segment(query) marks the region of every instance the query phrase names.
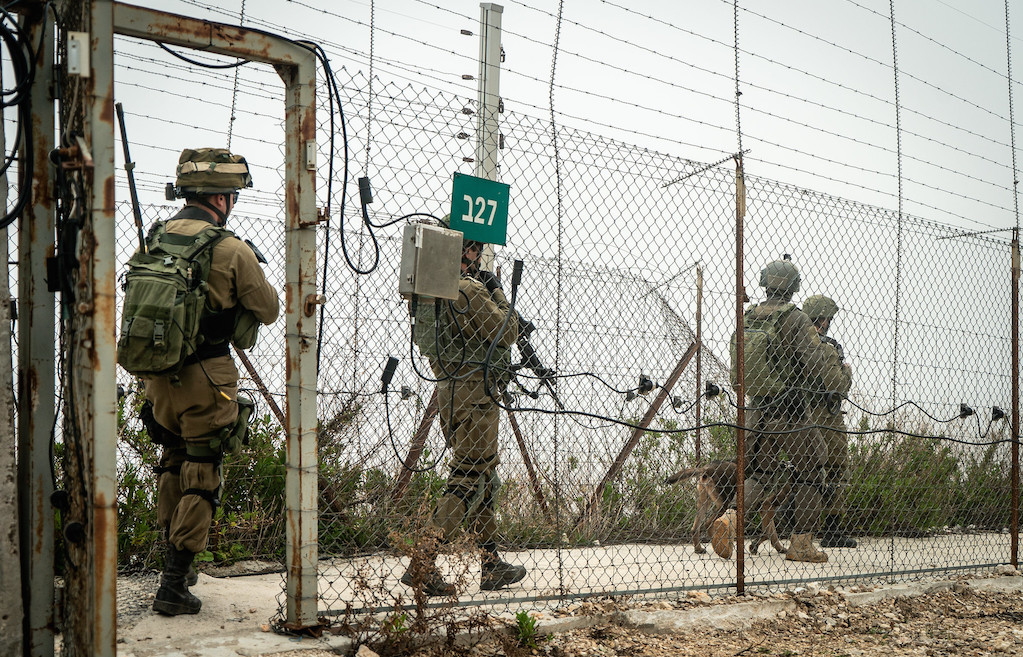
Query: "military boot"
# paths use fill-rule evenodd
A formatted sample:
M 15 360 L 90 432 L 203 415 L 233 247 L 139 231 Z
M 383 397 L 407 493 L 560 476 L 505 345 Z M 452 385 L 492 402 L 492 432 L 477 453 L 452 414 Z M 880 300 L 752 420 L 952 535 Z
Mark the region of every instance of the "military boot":
M 526 568 L 503 561 L 498 555 L 496 547 L 485 546 L 481 571 L 480 589 L 486 591 L 498 590 L 522 580 L 527 572 Z
M 857 541 L 844 534 L 841 529 L 841 517 L 837 515 L 826 515 L 821 531 L 820 540 L 821 547 L 838 548 L 857 548 Z
M 735 542 L 736 532 L 736 510 L 729 509 L 716 519 L 712 523 L 710 531 L 711 539 L 711 544 L 716 554 L 721 558 L 730 559 L 732 555 Z
M 456 592 L 455 586 L 445 580 L 434 563 L 425 564 L 412 562 L 401 577 L 399 582 L 414 589 L 421 586 L 424 594 L 430 597 L 444 596 L 448 597 L 453 596 Z
M 827 554 L 822 551 L 815 548 L 812 541 L 813 537 L 813 533 L 804 533 L 800 534 L 792 534 L 789 547 L 786 553 L 786 559 L 789 560 L 816 563 L 822 563 L 828 560 Z
M 196 585 L 198 580 L 198 573 L 193 563 L 190 563 L 185 578 L 185 585 L 190 588 L 190 587 Z M 170 545 L 169 538 L 169 525 L 162 530 L 163 545 L 166 553 Z
M 428 528 L 423 532 L 410 559 L 409 566 L 399 580 L 402 584 L 414 589 L 422 588 L 423 594 L 430 597 L 437 597 L 441 596 L 450 597 L 456 595 L 456 587 L 444 580 L 436 565 L 436 560 L 442 538 L 442 534 L 434 528 Z
M 196 614 L 200 611 L 202 604 L 201 600 L 189 592 L 186 580 L 195 553 L 185 550 L 179 550 L 168 544 L 165 568 L 161 578 L 161 583 L 154 600 L 153 610 L 164 615 Z

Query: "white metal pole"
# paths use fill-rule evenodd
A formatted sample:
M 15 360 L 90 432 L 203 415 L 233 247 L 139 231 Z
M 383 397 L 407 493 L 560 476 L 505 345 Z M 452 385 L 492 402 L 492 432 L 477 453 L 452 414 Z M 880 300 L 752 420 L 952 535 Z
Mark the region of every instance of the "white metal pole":
M 476 163 L 476 177 L 498 181 L 498 151 L 500 147 L 500 130 L 498 116 L 501 109 L 501 101 L 499 90 L 502 50 L 501 45 L 501 26 L 503 6 L 491 3 L 480 3 L 480 53 L 479 58 L 477 132 Z M 493 245 L 486 244 L 481 259 L 482 269 L 493 271 L 495 255 Z
M 315 204 L 315 132 L 315 59 L 311 52 L 298 65 L 277 68 L 287 87 L 285 164 L 286 210 L 286 272 L 287 344 L 286 416 L 288 427 L 286 496 L 287 518 L 287 621 L 291 627 L 299 628 L 317 626 L 318 488 L 316 345 L 317 335 L 315 320 L 317 307 L 316 228 L 318 219 Z
M 53 184 L 47 157 L 54 131 L 53 100 L 51 96 L 53 59 L 52 26 L 46 26 L 43 46 L 36 51 L 36 81 L 31 90 L 33 141 L 26 143 L 27 135 L 23 133 L 22 149 L 33 149 L 35 164 L 30 188 L 38 191 L 25 207 L 18 224 L 18 294 L 21 310 L 18 326 L 18 485 L 21 533 L 22 585 L 25 619 L 24 631 L 25 655 L 45 657 L 54 655 L 54 520 L 50 499 L 53 489 L 50 443 L 55 414 L 55 315 L 53 294 L 48 291 L 46 257 L 54 248 L 54 207 L 51 192 Z M 36 44 L 47 18 L 44 14 L 24 21 L 28 38 Z M 19 180 L 29 173 L 19 163 Z
M 81 611 L 82 632 L 92 634 L 85 654 L 101 657 L 116 655 L 117 498 L 116 455 L 117 428 L 116 417 L 116 289 L 114 129 L 113 108 L 113 1 L 93 0 L 90 13 L 91 69 L 86 85 L 86 134 L 93 161 L 92 184 L 89 212 L 79 238 L 84 258 L 91 266 L 82 270 L 75 310 L 79 325 L 74 328 L 73 358 L 68 376 L 75 378 L 71 412 L 77 416 L 89 479 L 85 513 L 87 544 L 85 601 L 88 606 Z

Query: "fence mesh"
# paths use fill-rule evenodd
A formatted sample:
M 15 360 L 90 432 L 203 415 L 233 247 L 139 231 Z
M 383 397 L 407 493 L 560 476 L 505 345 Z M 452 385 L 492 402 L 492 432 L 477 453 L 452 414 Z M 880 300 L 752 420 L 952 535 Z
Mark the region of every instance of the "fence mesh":
M 733 163 L 712 166 L 576 130 L 522 112 L 501 113 L 500 180 L 511 185 L 508 244 L 495 253 L 507 289 L 514 260 L 525 263 L 515 307 L 536 326 L 530 339 L 544 365 L 558 372 L 550 385 L 523 369 L 509 386 L 499 430 L 498 546 L 504 558 L 529 569 L 523 582 L 493 594 L 478 590 L 479 560 L 464 541 L 440 557 L 444 573 L 464 576 L 459 601 L 507 605 L 522 600 L 562 600 L 595 593 L 638 593 L 735 586 L 737 561 L 696 553 L 690 543 L 698 496 L 692 479 L 669 486 L 664 479 L 683 468 L 735 456 L 736 397 L 729 384 L 729 341 L 735 329 L 736 172 Z M 758 276 L 767 263 L 790 253 L 802 276 L 794 302 L 825 293 L 841 307 L 828 333 L 842 343 L 853 381 L 844 409 L 846 455 L 844 531 L 860 541 L 856 549 L 830 549 L 825 563 L 794 562 L 766 547 L 744 558 L 746 586 L 824 579 L 898 579 L 1004 563 L 1010 559 L 1010 429 L 993 408 L 1010 410 L 1010 250 L 1008 242 L 986 236 L 958 237 L 952 228 L 747 174 L 742 279 L 752 304 L 765 300 Z M 413 603 L 412 590 L 397 581 L 446 482 L 448 453 L 438 422 L 428 413 L 435 385 L 419 375 L 431 369 L 411 341 L 408 303 L 397 294 L 403 220 L 371 231 L 362 221 L 355 178 L 370 175 L 375 195 L 367 216 L 379 226 L 413 212 L 448 213 L 452 172 L 474 174 L 476 102 L 452 94 L 374 81 L 372 98 L 362 72 L 335 71 L 344 98 L 349 139 L 348 202 L 340 208 L 341 189 L 321 180 L 320 203 L 334 203 L 332 223 L 321 230 L 319 261 L 327 263 L 319 377 L 320 607 L 328 616 Z M 284 406 L 284 322 L 266 328 L 248 356 L 262 383 L 242 374 L 260 406 L 249 451 L 227 461 L 224 494 L 205 559 L 220 562 L 252 557 L 280 565 L 285 554 L 283 434 L 272 406 Z M 153 509 L 155 453 L 130 409 L 140 400 L 138 384 L 122 376 L 126 404 L 119 448 L 121 567 L 154 565 L 158 533 Z M 284 289 L 283 221 L 241 213 L 229 226 L 263 251 L 269 281 Z M 118 254 L 121 269 L 135 247 L 130 206 L 120 203 Z M 381 369 L 390 355 L 401 361 L 386 396 L 380 393 Z M 146 223 L 171 215 L 171 207 L 145 206 Z M 780 512 L 777 523 L 787 544 L 793 521 Z M 639 392 L 641 376 L 654 382 L 650 392 Z M 713 397 L 702 394 L 708 382 L 722 390 Z

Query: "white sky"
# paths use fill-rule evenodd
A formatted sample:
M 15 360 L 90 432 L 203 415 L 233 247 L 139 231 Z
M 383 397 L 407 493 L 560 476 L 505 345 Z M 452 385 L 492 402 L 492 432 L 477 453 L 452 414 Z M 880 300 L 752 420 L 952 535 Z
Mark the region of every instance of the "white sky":
M 895 95 L 889 3 L 877 0 L 788 0 L 784 2 L 739 2 L 738 26 L 742 140 L 748 173 L 894 209 L 899 208 Z M 553 94 L 557 121 L 660 151 L 711 163 L 738 149 L 735 106 L 734 7 L 729 1 L 565 0 Z M 904 212 L 975 231 L 1015 226 L 1004 3 L 996 1 L 896 0 Z M 373 73 L 380 81 L 443 89 L 475 98 L 475 83 L 460 76 L 477 73 L 479 3 L 475 2 L 316 0 L 160 0 L 160 10 L 237 24 L 244 5 L 244 24 L 322 43 L 335 69 L 368 71 L 371 46 Z M 154 46 L 119 39 L 116 97 L 125 105 L 143 201 L 158 201 L 182 146 L 226 145 L 234 76 L 228 71 L 188 82 L 177 61 Z M 550 120 L 551 71 L 557 2 L 502 2 L 505 58 L 500 90 L 509 110 Z M 252 65 L 241 68 L 232 148 L 270 171 L 256 171 L 259 192 L 276 193 L 282 106 L 264 90 L 281 87 L 267 66 Z M 1019 75 L 1023 41 L 1013 36 L 1014 77 Z M 1023 5 L 1010 2 L 1010 19 L 1019 21 Z M 358 149 L 361 135 L 349 134 L 352 147 Z M 154 87 L 177 95 L 155 94 Z

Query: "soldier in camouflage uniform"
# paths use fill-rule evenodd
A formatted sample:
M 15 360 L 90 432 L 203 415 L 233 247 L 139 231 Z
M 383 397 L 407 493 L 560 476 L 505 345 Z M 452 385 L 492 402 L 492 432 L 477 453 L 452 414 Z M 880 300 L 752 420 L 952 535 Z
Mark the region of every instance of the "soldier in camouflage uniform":
M 824 295 L 814 295 L 804 301 L 803 310 L 812 321 L 825 347 L 833 351 L 842 368 L 842 378 L 838 387 L 826 393 L 818 391 L 807 393 L 809 421 L 818 427 L 824 439 L 825 450 L 824 473 L 826 492 L 824 503 L 824 516 L 820 538 L 822 547 L 854 548 L 858 545 L 855 540 L 845 535 L 842 529 L 842 520 L 844 515 L 847 484 L 848 444 L 846 429 L 841 404 L 851 388 L 851 368 L 845 361 L 841 344 L 826 334 L 839 309 L 834 300 Z
M 825 451 L 822 437 L 809 420 L 806 407 L 806 386 L 809 381 L 822 390 L 837 390 L 845 374 L 833 349 L 825 348 L 808 316 L 791 303 L 792 296 L 799 289 L 800 276 L 797 268 L 789 259 L 772 261 L 761 271 L 760 285 L 765 288 L 768 300 L 749 309 L 746 314 L 747 320 L 773 320 L 781 344 L 774 356 L 775 366 L 783 378 L 784 389 L 780 393 L 767 397 L 750 396 L 745 423 L 750 430 L 744 494 L 747 508 L 752 508 L 768 494 L 778 470 L 778 459 L 784 453 L 792 469 L 793 528 L 786 559 L 798 561 L 824 562 L 828 556 L 813 545 L 812 540 L 820 525 L 823 491 L 822 467 Z M 721 535 L 735 535 L 723 515 L 712 526 L 712 544 L 720 555 Z
M 524 579 L 526 568 L 502 561 L 497 552 L 496 498 L 501 484 L 496 472 L 499 461 L 498 428 L 499 408 L 494 399 L 502 396 L 509 370 L 511 345 L 515 343 L 518 329 L 516 318 L 508 318 L 509 305 L 498 280 L 492 273 L 480 269 L 481 242 L 465 240 L 463 246 L 458 298 L 453 302 L 427 300 L 419 302 L 413 337 L 422 354 L 428 357 L 438 383 L 437 397 L 441 424 L 450 455 L 447 486 L 433 514 L 426 536 L 401 579 L 402 584 L 414 587 L 421 585 L 425 594 L 431 596 L 454 595 L 454 586 L 445 581 L 435 565 L 438 543 L 450 539 L 464 520 L 476 534 L 483 552 L 480 586 L 481 590 L 496 590 Z M 499 342 L 492 351 L 488 370 L 483 370 L 488 350 L 495 339 Z
M 168 547 L 165 567 L 153 606 L 155 611 L 169 615 L 198 613 L 202 602 L 187 589 L 197 579 L 192 564 L 194 555 L 205 550 L 214 509 L 218 505 L 224 442 L 244 433 L 251 404 L 237 394 L 239 374 L 230 352 L 230 343 L 245 349 L 254 345 L 259 324 L 271 324 L 279 316 L 279 295 L 266 279 L 253 248 L 232 235 L 213 245 L 206 311 L 199 322 L 204 341 L 176 376 L 152 377 L 145 381 L 147 404 L 143 416 L 151 437 L 164 446 L 158 470 L 157 521 L 166 532 Z M 223 149 L 186 149 L 180 154 L 175 192 L 185 199 L 185 206 L 166 222 L 167 234 L 195 235 L 212 225 L 223 227 L 237 200 L 238 190 L 252 185 L 246 160 Z

